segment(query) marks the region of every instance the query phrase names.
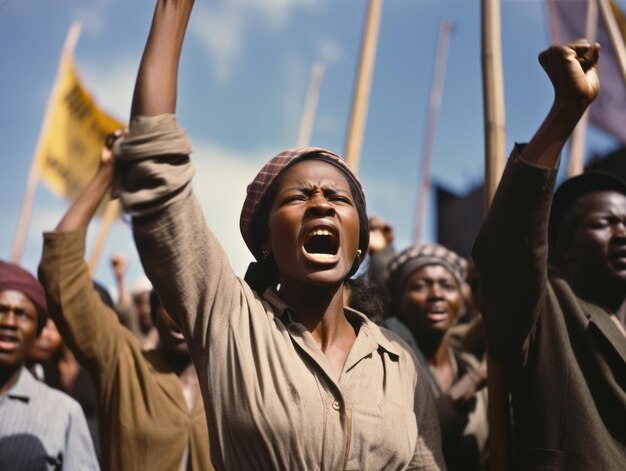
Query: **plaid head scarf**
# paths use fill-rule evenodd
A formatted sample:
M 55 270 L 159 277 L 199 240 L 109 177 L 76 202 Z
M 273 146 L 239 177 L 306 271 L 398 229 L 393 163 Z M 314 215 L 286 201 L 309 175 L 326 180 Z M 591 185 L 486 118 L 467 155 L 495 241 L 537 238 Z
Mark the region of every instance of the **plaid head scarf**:
M 467 277 L 467 261 L 456 253 L 438 244 L 424 244 L 410 247 L 396 255 L 388 265 L 387 282 L 388 291 L 394 301 L 399 300 L 406 282 L 412 274 L 421 268 L 428 265 L 440 265 L 447 269 L 454 277 L 459 289 Z

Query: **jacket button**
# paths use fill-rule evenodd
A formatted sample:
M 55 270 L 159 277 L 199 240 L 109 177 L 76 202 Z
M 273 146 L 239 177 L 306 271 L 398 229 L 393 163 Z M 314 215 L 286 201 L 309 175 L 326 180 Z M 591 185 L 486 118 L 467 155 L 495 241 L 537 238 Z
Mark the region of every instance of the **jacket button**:
M 333 401 L 332 406 L 334 410 L 339 411 L 341 410 L 341 403 L 338 401 Z

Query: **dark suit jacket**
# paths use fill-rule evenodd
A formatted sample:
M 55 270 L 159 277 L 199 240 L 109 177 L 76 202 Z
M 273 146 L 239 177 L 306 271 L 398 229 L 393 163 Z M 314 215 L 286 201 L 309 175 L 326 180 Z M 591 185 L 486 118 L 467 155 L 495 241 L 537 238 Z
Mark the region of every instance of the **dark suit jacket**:
M 484 299 L 483 313 L 487 327 L 490 350 L 495 359 L 502 363 L 507 385 L 512 395 L 514 416 L 515 467 L 525 470 L 626 470 L 626 337 L 615 322 L 614 313 L 578 298 L 568 283 L 558 271 L 548 267 L 548 218 L 557 173 L 532 166 L 522 161 L 517 146 L 509 161 L 491 208 L 484 222 L 475 244 L 473 254 L 480 275 Z

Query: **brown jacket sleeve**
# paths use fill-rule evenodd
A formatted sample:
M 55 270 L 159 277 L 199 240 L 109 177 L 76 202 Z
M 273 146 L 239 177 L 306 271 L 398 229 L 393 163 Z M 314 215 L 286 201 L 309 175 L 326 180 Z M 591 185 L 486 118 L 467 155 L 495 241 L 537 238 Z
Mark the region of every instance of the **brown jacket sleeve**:
M 544 304 L 547 286 L 548 242 L 548 225 L 550 206 L 556 178 L 556 171 L 547 170 L 529 165 L 520 158 L 521 147 L 516 145 L 508 162 L 490 209 L 482 225 L 474 245 L 472 254 L 480 276 L 483 299 L 483 310 L 491 352 L 495 359 L 520 364 L 526 360 L 519 356 L 526 351 L 528 337 L 535 325 Z
M 45 290 L 50 313 L 65 341 L 82 365 L 87 367 L 91 374 L 102 379 L 113 372 L 118 359 L 120 340 L 123 335 L 133 336 L 119 322 L 116 313 L 104 304 L 94 289 L 87 265 L 84 260 L 85 248 L 85 230 L 79 231 L 45 233 L 42 258 L 39 268 L 39 278 Z

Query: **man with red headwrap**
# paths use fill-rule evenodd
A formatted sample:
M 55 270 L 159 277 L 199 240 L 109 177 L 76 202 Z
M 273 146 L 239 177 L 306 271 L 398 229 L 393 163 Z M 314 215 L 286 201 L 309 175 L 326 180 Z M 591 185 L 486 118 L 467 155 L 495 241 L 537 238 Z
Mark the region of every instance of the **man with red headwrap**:
M 46 323 L 47 309 L 43 288 L 31 274 L 15 264 L 0 261 L 0 469 L 22 470 L 45 469 L 70 469 L 93 470 L 99 467 L 85 417 L 79 404 L 68 396 L 36 380 L 24 366 L 27 354 Z

